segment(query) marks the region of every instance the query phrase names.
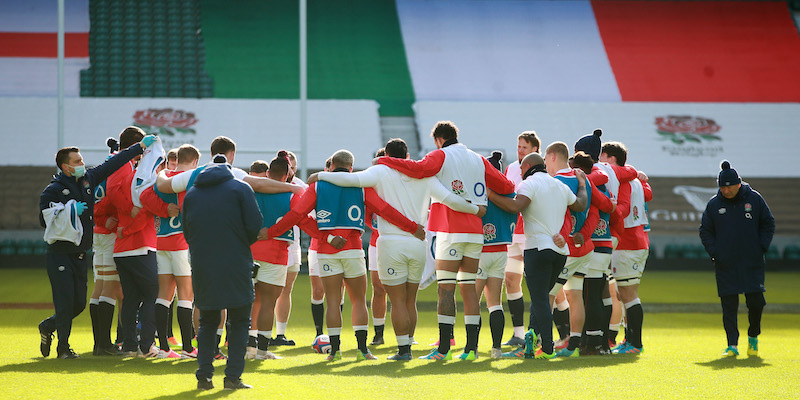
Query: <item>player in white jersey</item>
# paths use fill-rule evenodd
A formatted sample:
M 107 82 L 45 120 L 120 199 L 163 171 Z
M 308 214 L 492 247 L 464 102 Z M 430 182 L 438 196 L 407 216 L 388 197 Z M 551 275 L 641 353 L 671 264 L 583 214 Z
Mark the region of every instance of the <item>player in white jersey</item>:
M 436 254 L 436 265 L 439 294 L 438 312 L 439 330 L 439 347 L 423 358 L 433 360 L 451 360 L 450 343 L 455 322 L 455 287 L 457 282 L 463 299 L 467 339 L 464 352 L 458 357 L 463 360 L 476 360 L 480 321 L 480 308 L 474 285 L 483 243 L 483 225 L 481 219 L 476 216 L 455 211 L 439 203 L 432 203 L 427 230 L 437 231 Z M 513 193 L 513 184 L 498 171 L 484 158 L 457 141 L 458 129 L 451 121 L 439 121 L 432 130 L 431 135 L 437 148 L 419 161 L 403 160 L 391 157 L 380 158 L 378 162 L 391 167 L 411 177 L 418 178 L 437 177 L 442 184 L 456 194 L 477 205 L 487 205 L 487 191 L 490 189 L 502 194 Z
M 523 254 L 525 240 L 524 229 L 524 223 L 521 215 L 519 215 L 512 239 L 512 244 L 508 245 L 507 259 L 504 278 L 508 305 L 513 327 L 513 336 L 503 345 L 510 346 L 520 346 L 524 344 L 524 302 L 522 288 L 522 281 L 524 269 Z M 518 135 L 518 141 L 517 152 L 518 160 L 510 164 L 505 171 L 505 176 L 514 183 L 515 188 L 522 182 L 520 164 L 526 155 L 533 153 L 539 153 L 540 141 L 535 131 L 525 131 Z
M 391 360 L 405 361 L 412 359 L 409 335 L 416 323 L 416 295 L 426 259 L 427 244 L 379 217 L 378 222 L 379 239 L 377 244 L 378 274 L 392 302 L 392 321 L 398 343 L 398 353 L 388 358 Z M 344 187 L 374 187 L 379 196 L 405 216 L 419 225 L 426 223 L 429 198 L 434 199 L 459 212 L 481 215 L 485 212 L 485 207 L 474 205 L 450 191 L 434 178 L 415 179 L 404 175 L 384 165 L 377 165 L 356 173 L 318 173 L 319 179 Z M 404 159 L 408 158 L 407 144 L 401 139 L 391 139 L 385 147 L 387 157 Z
M 526 358 L 542 358 L 549 359 L 555 357 L 552 336 L 552 298 L 548 295 L 555 285 L 556 279 L 563 268 L 569 251 L 563 240 L 564 223 L 567 208 L 576 211 L 581 211 L 586 208 L 588 201 L 585 184 L 585 176 L 581 171 L 577 171 L 579 189 L 577 196 L 565 185 L 548 174 L 542 157 L 535 152 L 525 157 L 522 162 L 523 182 L 517 190 L 517 194 L 513 199 L 495 194 L 490 192 L 490 200 L 503 210 L 513 213 L 522 212 L 525 222 L 526 245 L 524 254 L 527 285 L 531 296 L 531 325 L 535 327 L 526 334 L 524 354 Z M 537 333 L 542 336 L 542 348 L 534 353 Z

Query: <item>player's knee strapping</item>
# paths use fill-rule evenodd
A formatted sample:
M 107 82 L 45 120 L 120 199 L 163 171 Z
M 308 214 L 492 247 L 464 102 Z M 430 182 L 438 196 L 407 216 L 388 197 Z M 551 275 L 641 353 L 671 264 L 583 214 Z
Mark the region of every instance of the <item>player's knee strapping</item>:
M 456 284 L 458 275 L 456 272 L 449 271 L 443 270 L 436 270 L 437 283 L 440 285 L 447 284 Z M 473 281 L 474 283 L 474 276 Z
M 461 284 L 474 285 L 477 277 L 477 273 L 473 273 L 460 271 L 457 274 L 457 279 L 459 284 Z

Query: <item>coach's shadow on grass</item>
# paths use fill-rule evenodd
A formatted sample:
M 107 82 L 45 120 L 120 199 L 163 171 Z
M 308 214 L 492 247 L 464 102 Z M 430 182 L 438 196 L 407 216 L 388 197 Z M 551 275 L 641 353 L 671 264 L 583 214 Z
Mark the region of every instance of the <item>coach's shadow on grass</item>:
M 237 391 L 231 390 L 222 390 L 221 386 L 217 386 L 210 391 L 203 391 L 195 389 L 190 389 L 179 393 L 167 395 L 152 398 L 148 400 L 157 400 L 180 399 L 192 398 L 213 399 L 223 398 L 232 394 Z
M 64 360 L 52 358 L 44 359 L 40 357 L 29 358 L 29 362 L 0 366 L 0 374 L 7 372 L 25 372 L 62 373 L 69 374 L 106 371 L 144 375 L 158 375 L 178 373 L 194 374 L 197 367 L 197 362 L 191 362 L 187 360 L 170 362 L 162 362 L 153 363 L 151 359 L 137 358 L 105 357 L 92 357 L 90 353 L 81 354 L 81 358 L 76 360 Z
M 756 368 L 769 367 L 772 365 L 765 362 L 761 357 L 755 356 L 750 356 L 745 358 L 739 357 L 725 357 L 703 362 L 696 362 L 695 364 L 700 366 L 709 367 L 714 370 L 718 370 L 736 368 Z

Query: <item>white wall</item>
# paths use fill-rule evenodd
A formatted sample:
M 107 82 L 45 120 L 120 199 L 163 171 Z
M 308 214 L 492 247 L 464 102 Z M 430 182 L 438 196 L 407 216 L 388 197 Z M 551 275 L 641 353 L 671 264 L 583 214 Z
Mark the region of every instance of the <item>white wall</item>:
M 622 141 L 629 149 L 629 163 L 653 176 L 675 177 L 688 176 L 698 177 L 717 176 L 721 159 L 728 159 L 743 177 L 800 177 L 800 169 L 793 164 L 800 148 L 800 103 L 769 104 L 697 103 L 611 103 L 447 102 L 419 101 L 414 106 L 424 152 L 433 149 L 433 142 L 427 135 L 438 120 L 451 120 L 460 128 L 460 141 L 485 155 L 496 148 L 503 151 L 508 162 L 516 159 L 517 135 L 526 130 L 535 130 L 545 146 L 555 141 L 565 141 L 572 150 L 576 140 L 596 128 L 603 129 L 602 141 Z M 700 142 L 687 140 L 682 143 L 674 143 L 657 133 L 656 117 L 683 115 L 713 119 L 720 128 L 713 136 L 719 140 L 705 139 L 702 135 L 688 134 L 689 138 Z
M 194 114 L 196 122 L 183 124 L 192 131 L 180 132 L 174 128 L 181 125 L 177 120 L 166 125 L 174 135 L 160 134 L 168 149 L 184 143 L 194 144 L 202 153 L 201 163 L 210 160 L 209 147 L 214 136 L 225 135 L 237 142 L 237 155 L 234 165 L 247 167 L 256 159 L 271 160 L 279 149 L 300 151 L 299 124 L 299 100 L 254 100 L 138 98 L 111 99 L 103 98 L 71 98 L 65 100 L 65 146 L 79 146 L 88 164 L 97 164 L 106 157 L 105 139 L 110 136 L 116 136 L 127 126 L 136 124 L 133 116 L 139 111 L 170 108 Z M 370 100 L 313 100 L 308 102 L 308 165 L 310 169 L 322 168 L 326 159 L 336 150 L 346 148 L 355 154 L 355 168 L 369 167 L 375 151 L 382 146 L 377 102 Z M 56 98 L 6 98 L 0 97 L 0 136 L 4 143 L 3 155 L 0 159 L 0 165 L 52 165 L 57 146 Z

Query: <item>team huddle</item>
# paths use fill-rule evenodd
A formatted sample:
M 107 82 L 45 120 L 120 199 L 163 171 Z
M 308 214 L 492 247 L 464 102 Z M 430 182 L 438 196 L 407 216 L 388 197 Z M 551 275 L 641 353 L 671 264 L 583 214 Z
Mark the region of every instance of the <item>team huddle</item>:
M 78 221 L 93 227 L 93 239 L 86 229 L 72 243 L 56 241 L 47 257 L 57 314 L 40 323 L 42 355 L 48 356 L 54 331 L 58 331 L 58 358 L 77 358 L 67 342 L 72 318 L 82 311 L 79 279 L 67 285 L 56 271 L 84 272 L 82 286 L 86 292 L 86 251 L 93 245 L 94 291 L 89 302 L 94 336 L 94 355 L 121 355 L 166 358 L 198 358 L 192 340 L 212 319 L 216 329 L 216 348 L 212 342 L 199 342 L 200 352 L 211 351 L 216 359 L 227 358 L 219 349 L 226 322 L 225 310 L 211 314 L 241 289 L 218 282 L 198 282 L 191 258 L 208 263 L 210 246 L 200 235 L 201 190 L 232 178 L 247 185 L 243 210 L 255 203 L 258 213 L 242 222 L 251 259 L 252 282 L 241 290 L 254 298 L 246 316 L 230 307 L 228 319 L 249 320 L 245 358 L 261 360 L 282 358 L 273 352 L 276 346 L 296 344 L 286 337 L 293 285 L 301 264 L 299 229 L 311 236 L 308 259 L 312 295 L 311 306 L 317 337 L 327 331 L 330 345 L 329 361 L 342 359 L 342 308 L 345 292 L 350 300 L 358 359 L 376 360 L 368 346 L 383 344 L 388 295 L 398 351 L 389 360 L 411 360 L 417 319 L 417 293 L 427 274 L 435 274 L 438 290 L 439 339 L 430 353 L 418 358 L 433 360 L 476 360 L 481 322 L 480 298 L 486 298 L 492 342 L 490 358 L 544 358 L 641 353 L 643 311 L 637 292 L 649 250 L 646 204 L 653 196 L 645 174 L 626 164 L 627 148 L 620 142 L 601 143 L 600 129 L 577 140 L 571 155 L 567 143 L 555 141 L 542 151 L 539 137 L 531 130 L 518 135 L 517 160 L 503 170 L 501 153 L 485 159 L 458 141 L 458 129 L 451 121 L 438 122 L 430 134 L 438 148 L 418 161 L 410 160 L 405 141 L 393 138 L 377 154 L 372 167 L 353 173 L 353 154 L 340 149 L 327 160 L 325 170 L 311 175 L 306 183 L 295 176 L 297 157 L 283 150 L 270 161 L 253 161 L 249 173 L 233 167 L 236 143 L 222 135 L 211 142 L 212 163 L 198 166 L 200 151 L 189 143 L 159 156 L 160 141 L 135 127 L 125 128 L 118 141 L 109 138 L 112 156 L 102 165 L 86 170 L 77 148 L 60 149 L 55 161 L 62 171 L 41 196 L 40 209 L 72 201 Z M 456 285 L 463 301 L 466 342 L 462 353 L 453 355 Z M 501 299 L 504 285 L 514 335 L 503 344 L 505 316 Z M 171 333 L 173 302 L 181 337 L 181 352 L 170 349 L 177 342 Z M 368 343 L 370 313 L 366 299 L 368 281 L 372 286 L 373 341 Z M 530 320 L 524 324 L 523 276 L 530 294 Z M 122 302 L 116 342 L 110 341 L 116 303 Z M 361 238 L 367 224 L 372 230 L 367 264 Z M 616 344 L 618 332 L 624 322 L 625 340 Z M 244 385 L 235 372 L 231 386 Z M 553 322 L 561 338 L 552 337 Z

